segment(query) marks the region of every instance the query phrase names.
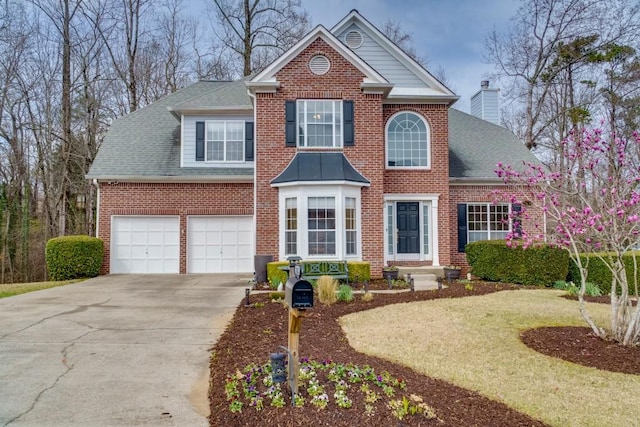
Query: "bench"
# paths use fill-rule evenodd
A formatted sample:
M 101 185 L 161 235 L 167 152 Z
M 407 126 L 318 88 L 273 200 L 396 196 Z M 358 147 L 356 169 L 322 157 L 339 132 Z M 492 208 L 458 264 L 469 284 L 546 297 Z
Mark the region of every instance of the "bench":
M 302 261 L 302 278 L 307 280 L 311 279 L 316 280 L 324 275 L 329 276 L 335 279 L 345 279 L 349 284 L 348 265 L 347 261 Z

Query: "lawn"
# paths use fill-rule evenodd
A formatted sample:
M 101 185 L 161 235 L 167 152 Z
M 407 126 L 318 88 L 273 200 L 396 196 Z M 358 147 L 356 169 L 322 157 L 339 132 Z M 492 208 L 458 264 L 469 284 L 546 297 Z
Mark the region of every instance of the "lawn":
M 76 280 L 58 281 L 34 282 L 28 283 L 6 284 L 0 284 L 0 298 L 8 297 L 25 293 L 66 285 L 83 281 L 84 279 L 74 279 Z
M 465 284 L 458 282 L 443 290 L 376 294 L 372 301 L 363 301 L 360 296 L 350 303 L 339 302 L 329 306 L 318 303 L 306 313 L 300 334 L 300 355 L 305 376 L 300 383 L 300 406 L 292 407 L 289 389 L 273 390 L 268 371 L 268 355 L 287 343 L 287 308 L 265 295 L 252 295 L 250 306 L 240 306 L 228 328 L 213 348 L 210 387 L 211 425 L 301 425 L 352 426 L 370 420 L 380 426 L 567 426 L 640 425 L 634 412 L 636 398 L 640 393 L 640 348 L 622 348 L 593 337 L 579 315 L 577 302 L 563 298 L 563 291 L 524 288 L 518 286 L 477 282 Z M 589 303 L 587 308 L 602 321 L 608 316 L 608 305 Z M 523 344 L 520 333 L 525 332 L 530 344 L 552 356 L 546 356 Z M 620 373 L 609 372 L 607 363 L 616 363 Z M 411 414 L 419 406 L 426 412 Z M 573 364 L 560 357 L 578 361 Z
M 458 299 L 444 299 L 386 306 L 345 316 L 339 319 L 351 346 L 358 351 L 407 366 L 427 376 L 440 379 L 468 390 L 472 390 L 553 426 L 640 426 L 636 404 L 640 391 L 640 375 L 621 374 L 582 366 L 538 353 L 524 345 L 520 339 L 520 333 L 525 330 L 547 326 L 584 326 L 576 302 L 560 298 L 562 292 L 547 290 L 518 290 Z M 601 324 L 606 324 L 609 307 L 603 304 L 588 304 L 588 309 Z

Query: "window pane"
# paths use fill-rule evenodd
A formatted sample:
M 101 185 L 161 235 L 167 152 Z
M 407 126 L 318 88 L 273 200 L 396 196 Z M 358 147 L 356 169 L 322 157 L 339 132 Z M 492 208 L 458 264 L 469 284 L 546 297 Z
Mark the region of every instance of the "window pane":
M 391 256 L 394 252 L 394 231 L 393 210 L 393 206 L 388 204 L 387 209 L 387 238 L 388 244 L 387 253 Z
M 388 126 L 387 133 L 387 148 L 388 166 L 399 166 L 410 167 L 427 166 L 428 156 L 428 141 L 427 130 L 425 122 L 417 115 L 413 113 L 407 112 L 396 115 L 391 121 Z
M 429 241 L 429 212 L 430 206 L 424 203 L 423 208 L 423 250 L 424 254 L 430 254 Z
M 308 251 L 309 255 L 335 255 L 335 221 L 336 217 L 335 208 L 335 197 L 309 197 L 308 200 Z
M 206 161 L 244 161 L 244 121 L 216 121 L 207 123 L 207 152 Z
M 341 124 L 342 120 L 341 115 L 342 101 L 306 100 L 298 100 L 297 105 L 298 133 L 298 145 L 301 147 L 337 147 L 341 146 L 342 135 Z
M 356 199 L 348 197 L 345 200 L 345 231 L 346 229 L 345 238 L 345 250 L 347 255 L 357 255 L 357 241 L 356 218 Z
M 285 201 L 285 255 L 297 255 L 297 198 L 287 198 Z
M 467 204 L 468 234 L 468 242 L 483 240 L 501 240 L 505 239 L 511 227 L 509 219 L 509 204 L 500 204 L 496 205 L 490 204 Z

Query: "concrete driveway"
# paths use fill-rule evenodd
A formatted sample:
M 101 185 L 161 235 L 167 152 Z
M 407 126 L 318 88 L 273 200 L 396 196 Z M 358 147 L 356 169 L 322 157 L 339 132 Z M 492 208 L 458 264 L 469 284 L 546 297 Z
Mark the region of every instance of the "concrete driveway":
M 248 275 L 116 275 L 95 278 L 81 283 L 0 299 L 0 426 L 53 426 L 168 425 L 191 426 L 207 425 L 208 405 L 207 401 L 209 352 L 244 296 Z

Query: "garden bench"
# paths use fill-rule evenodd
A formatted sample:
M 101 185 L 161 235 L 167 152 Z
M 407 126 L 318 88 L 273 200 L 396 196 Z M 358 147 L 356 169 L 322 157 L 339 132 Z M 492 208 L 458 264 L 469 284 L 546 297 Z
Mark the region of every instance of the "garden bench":
M 347 261 L 304 261 L 302 264 L 302 278 L 309 280 L 310 279 L 316 280 L 324 275 L 329 276 L 335 279 L 345 279 L 348 285 L 348 265 Z

